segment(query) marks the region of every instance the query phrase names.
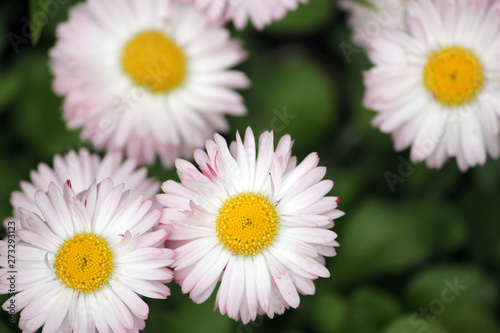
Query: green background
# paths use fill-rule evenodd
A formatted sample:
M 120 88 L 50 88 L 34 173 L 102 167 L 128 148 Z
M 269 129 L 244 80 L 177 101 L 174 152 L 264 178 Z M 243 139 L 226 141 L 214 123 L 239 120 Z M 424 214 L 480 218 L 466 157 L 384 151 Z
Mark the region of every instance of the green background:
M 350 32 L 346 25 L 346 15 L 337 9 L 335 0 L 311 0 L 309 4 L 262 31 L 249 27 L 242 31 L 232 31 L 233 37 L 241 39 L 251 57 L 239 67 L 252 79 L 252 87 L 242 93 L 249 108 L 248 116 L 230 118 L 232 129 L 225 137 L 233 141 L 235 130 L 243 131 L 249 125 L 258 133 L 271 128 L 277 137 L 289 133 L 295 141 L 294 152 L 300 160 L 313 151 L 319 152 L 320 164 L 328 167 L 327 178 L 336 182 L 331 194 L 341 197 L 339 208 L 347 214 L 336 221 L 335 229 L 341 246 L 336 257 L 326 259 L 332 277 L 316 281 L 316 295 L 301 298 L 300 306 L 272 319 L 260 316 L 256 322 L 243 325 L 213 311 L 214 296 L 202 305 L 193 304 L 175 283 L 169 284 L 173 294 L 165 301 L 149 300 L 150 313 L 145 332 L 316 332 L 455 333 L 500 332 L 498 294 L 500 275 L 500 161 L 490 160 L 483 166 L 461 173 L 452 159 L 440 170 L 430 170 L 423 164 L 410 164 L 407 150 L 399 153 L 393 151 L 391 138 L 369 125 L 374 113 L 361 106 L 363 91 L 361 72 L 371 67 L 365 55 L 350 42 Z M 55 42 L 54 31 L 57 24 L 67 18 L 68 9 L 75 1 L 60 6 L 43 26 L 38 44 L 32 46 L 26 28 L 30 15 L 29 3 L 9 1 L 0 5 L 0 177 L 0 215 L 1 219 L 13 215 L 9 201 L 11 192 L 19 189 L 19 181 L 29 179 L 29 172 L 41 162 L 51 163 L 53 156 L 89 145 L 79 140 L 78 131 L 68 131 L 61 117 L 61 100 L 52 93 L 47 51 Z M 150 175 L 161 181 L 178 178 L 173 170 L 164 170 L 158 163 L 150 168 Z M 9 323 L 6 312 L 0 314 L 0 332 L 18 332 L 17 326 Z M 36 13 L 45 2 L 33 1 L 32 12 Z

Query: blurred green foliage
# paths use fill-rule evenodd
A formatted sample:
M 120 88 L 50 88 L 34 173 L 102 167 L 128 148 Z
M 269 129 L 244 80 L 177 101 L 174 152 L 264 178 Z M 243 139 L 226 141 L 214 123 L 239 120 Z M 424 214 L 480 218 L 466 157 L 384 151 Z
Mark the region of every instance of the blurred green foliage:
M 338 11 L 335 0 L 310 0 L 310 5 L 303 5 L 295 12 L 261 32 L 249 27 L 240 32 L 231 31 L 251 53 L 248 61 L 239 67 L 252 78 L 252 88 L 243 92 L 249 111 L 248 116 L 230 119 L 232 130 L 225 135 L 232 141 L 236 130 L 243 131 L 249 124 L 258 133 L 272 128 L 278 137 L 288 133 L 295 139 L 294 153 L 301 159 L 313 150 L 319 153 L 322 165 L 328 166 L 327 178 L 336 181 L 332 194 L 341 197 L 340 208 L 347 213 L 334 226 L 341 246 L 337 257 L 326 259 L 332 277 L 316 281 L 316 295 L 301 298 L 301 306 L 273 319 L 260 316 L 256 322 L 243 325 L 213 311 L 214 296 L 202 305 L 193 304 L 172 282 L 172 294 L 166 301 L 148 300 L 151 309 L 145 332 L 260 332 L 377 333 L 490 333 L 499 332 L 500 238 L 500 161 L 490 160 L 485 165 L 461 174 L 452 160 L 438 171 L 408 162 L 408 152 L 394 153 L 390 136 L 380 132 L 369 125 L 374 113 L 362 107 L 363 86 L 361 72 L 371 67 L 366 56 L 351 43 L 345 14 Z M 47 51 L 55 43 L 54 31 L 57 23 L 66 19 L 72 0 L 52 11 L 43 25 L 25 28 L 31 12 L 27 3 L 10 1 L 0 4 L 0 35 L 8 38 L 0 38 L 0 126 L 2 137 L 0 144 L 0 213 L 3 219 L 11 215 L 10 195 L 40 162 L 51 163 L 54 154 L 64 154 L 87 144 L 79 141 L 78 131 L 68 131 L 61 117 L 61 99 L 52 93 Z M 177 178 L 174 170 L 164 170 L 158 163 L 150 168 L 150 174 L 161 181 Z M 17 326 L 8 323 L 6 313 L 1 313 L 0 332 L 17 332 Z M 39 12 L 50 1 L 32 1 L 31 15 Z M 448 283 L 462 285 L 453 295 Z M 394 183 L 388 182 L 387 174 L 401 177 Z M 344 45 L 354 51 L 346 56 Z

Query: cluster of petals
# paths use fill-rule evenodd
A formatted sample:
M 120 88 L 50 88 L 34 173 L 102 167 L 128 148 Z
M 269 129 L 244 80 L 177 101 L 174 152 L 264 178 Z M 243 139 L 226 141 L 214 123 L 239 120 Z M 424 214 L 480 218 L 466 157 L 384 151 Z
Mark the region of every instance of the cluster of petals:
M 425 161 L 430 168 L 440 168 L 449 157 L 455 157 L 459 168 L 464 171 L 471 167 L 484 164 L 488 154 L 495 158 L 499 156 L 500 75 L 500 63 L 497 58 L 500 53 L 500 2 L 491 0 L 445 0 L 441 1 L 423 0 L 410 0 L 407 5 L 406 18 L 407 32 L 394 29 L 386 29 L 378 36 L 373 38 L 369 46 L 368 55 L 375 67 L 364 74 L 365 91 L 364 106 L 377 112 L 372 124 L 387 133 L 392 133 L 395 149 L 399 151 L 411 147 L 410 156 L 412 162 Z M 455 89 L 459 92 L 462 84 L 471 97 L 460 103 L 443 103 L 423 79 L 428 72 L 436 79 L 449 85 L 449 89 L 439 88 L 441 94 L 446 95 Z M 447 67 L 441 67 L 444 73 L 449 70 L 449 75 L 442 75 L 427 66 L 432 60 L 447 52 L 461 55 L 442 59 L 448 59 Z M 474 81 L 467 79 L 468 74 L 480 82 L 474 86 Z M 454 86 L 450 85 L 452 80 L 462 80 Z M 457 94 L 451 98 L 460 101 L 461 95 Z
M 342 0 L 339 4 L 340 8 L 348 12 L 348 23 L 353 31 L 353 41 L 358 45 L 364 48 L 367 48 L 372 38 L 378 36 L 384 29 L 388 28 L 406 31 L 405 14 L 406 5 L 409 0 L 371 0 L 366 3 L 350 0 Z
M 153 202 L 140 196 L 132 199 L 124 184 L 116 185 L 107 177 L 100 183 L 94 182 L 85 190 L 76 195 L 70 180 L 61 187 L 52 182 L 47 191 L 37 191 L 34 196 L 37 212 L 20 207 L 20 223 L 15 233 L 16 240 L 15 285 L 16 295 L 11 298 L 15 300 L 15 311 L 21 311 L 19 325 L 23 332 L 35 332 L 43 325 L 43 332 L 135 332 L 145 327 L 145 320 L 148 316 L 149 308 L 139 295 L 155 298 L 166 298 L 170 292 L 165 283 L 171 281 L 173 273 L 167 268 L 173 261 L 174 251 L 161 247 L 168 234 L 165 228 L 155 227 L 162 212 L 151 208 Z M 114 266 L 107 282 L 98 289 L 87 293 L 66 286 L 56 274 L 54 267 L 56 255 L 64 241 L 83 233 L 98 235 L 106 240 L 113 254 Z M 8 261 L 9 238 L 0 242 L 0 293 L 9 294 L 12 267 Z M 10 299 L 3 304 L 3 308 L 9 312 Z
M 291 153 L 292 141 L 289 135 L 283 136 L 274 151 L 273 132 L 265 132 L 259 137 L 257 147 L 252 129 L 247 129 L 244 139 L 237 135 L 236 140 L 229 145 L 218 133 L 206 143 L 206 151 L 197 150 L 194 156 L 199 169 L 188 161 L 177 159 L 176 165 L 181 184 L 168 179 L 161 187 L 165 193 L 157 195 L 158 202 L 164 206 L 161 222 L 169 226 L 170 234 L 166 244 L 177 252 L 174 268 L 174 278 L 195 303 L 205 302 L 219 284 L 216 305 L 220 312 L 244 323 L 254 320 L 258 314 L 266 314 L 272 318 L 275 313 L 281 314 L 288 307 L 296 308 L 300 301 L 299 294 L 311 295 L 315 293 L 314 279 L 330 276 L 323 257 L 335 256 L 336 235 L 331 229 L 334 219 L 344 214 L 337 209 L 338 197 L 324 196 L 332 189 L 333 181 L 323 180 L 327 168 L 317 166 L 320 158 L 313 152 L 299 164 Z M 275 208 L 279 216 L 279 229 L 273 242 L 259 253 L 252 256 L 237 255 L 220 243 L 216 231 L 216 221 L 220 208 L 226 200 L 242 193 L 257 193 L 265 197 Z
M 124 161 L 121 153 L 117 152 L 106 154 L 102 160 L 99 155 L 90 153 L 86 148 L 82 148 L 78 152 L 72 151 L 63 156 L 58 155 L 54 156 L 52 167 L 44 163 L 40 163 L 37 170 L 32 170 L 30 174 L 31 182 L 21 181 L 21 191 L 14 191 L 11 197 L 11 203 L 14 209 L 14 217 L 8 218 L 3 222 L 14 221 L 19 221 L 19 208 L 27 209 L 37 214 L 41 213 L 34 200 L 34 196 L 37 191 L 48 191 L 49 184 L 53 183 L 61 187 L 70 179 L 73 191 L 78 194 L 88 189 L 94 181 L 98 183 L 110 177 L 114 184 L 124 184 L 124 189 L 132 191 L 130 197 L 134 199 L 140 195 L 144 195 L 145 199 L 153 199 L 160 187 L 159 183 L 153 179 L 147 177 L 147 168 L 137 168 L 138 164 L 132 157 Z
M 103 158 L 85 148 L 55 157 L 51 166 L 41 163 L 12 195 L 13 216 L 4 220 L 8 235 L 0 242 L 0 294 L 9 294 L 9 299 L 1 306 L 5 311 L 19 313 L 19 328 L 24 332 L 137 332 L 145 328 L 150 309 L 143 298 L 166 299 L 171 292 L 166 285 L 174 279 L 195 303 L 203 303 L 217 290 L 216 307 L 224 314 L 245 324 L 263 314 L 270 317 L 300 305 L 300 295 L 315 294 L 314 279 L 331 276 L 324 259 L 336 255 L 337 235 L 331 229 L 343 212 L 337 209 L 338 197 L 328 196 L 334 182 L 323 179 L 327 168 L 319 166 L 319 157 L 314 152 L 299 163 L 291 151 L 293 142 L 289 135 L 282 136 L 275 149 L 273 132 L 263 132 L 257 140 L 250 128 L 229 145 L 219 133 L 228 131 L 227 115 L 244 115 L 247 110 L 237 90 L 248 88 L 251 83 L 245 74 L 231 68 L 240 64 L 248 55 L 223 25 L 231 21 L 240 31 L 250 22 L 258 29 L 262 29 L 309 0 L 86 0 L 71 7 L 68 20 L 57 27 L 55 45 L 49 52 L 54 92 L 63 97 L 63 118 L 70 129 L 81 129 L 81 138 L 90 141 L 94 149 L 107 151 Z M 217 222 L 224 204 L 239 196 L 252 198 L 236 220 L 248 223 L 248 247 L 256 245 L 251 252 L 239 252 L 223 241 Z M 165 168 L 176 165 L 180 183 L 168 179 L 161 187 L 164 193 L 157 194 L 160 186 L 140 165 L 154 163 L 158 157 Z M 265 231 L 261 239 L 252 233 L 253 223 Z M 14 263 L 10 261 L 13 243 L 16 257 Z M 264 212 L 252 221 L 256 209 Z M 197 166 L 179 157 L 196 160 Z
M 142 163 L 152 164 L 158 155 L 165 167 L 170 167 L 179 155 L 190 159 L 194 149 L 203 146 L 204 141 L 217 131 L 224 132 L 229 128 L 225 115 L 244 115 L 246 111 L 242 97 L 234 90 L 249 87 L 249 81 L 245 74 L 229 69 L 245 59 L 247 55 L 238 41 L 231 40 L 228 30 L 211 24 L 205 16 L 190 5 L 177 3 L 172 0 L 88 0 L 75 5 L 70 11 L 68 21 L 58 25 L 56 45 L 50 50 L 50 64 L 54 77 L 53 87 L 55 92 L 64 97 L 63 116 L 69 128 L 83 128 L 81 135 L 83 139 L 90 141 L 97 150 L 120 151 Z M 180 84 L 166 91 L 154 91 L 134 81 L 124 64 L 124 53 L 127 45 L 141 34 L 151 32 L 159 34 L 177 49 L 183 61 L 176 65 L 184 74 Z M 152 82 L 165 82 L 170 80 L 170 72 L 162 67 L 165 63 L 161 58 L 170 56 L 150 44 L 150 49 L 160 53 L 156 60 L 149 60 L 147 53 L 143 58 L 151 63 L 135 70 Z
M 212 23 L 225 23 L 231 20 L 237 29 L 242 29 L 246 26 L 249 19 L 257 29 L 262 29 L 274 21 L 282 19 L 288 11 L 297 9 L 299 3 L 307 3 L 309 0 L 209 0 L 176 0 L 182 2 L 188 2 L 193 4 L 196 8 L 204 13 Z

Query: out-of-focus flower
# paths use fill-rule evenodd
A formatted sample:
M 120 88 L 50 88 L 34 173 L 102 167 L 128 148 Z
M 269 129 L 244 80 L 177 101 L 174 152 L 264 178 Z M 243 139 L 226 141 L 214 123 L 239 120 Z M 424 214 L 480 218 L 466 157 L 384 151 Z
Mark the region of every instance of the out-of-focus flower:
M 353 0 L 343 0 L 339 3 L 339 7 L 349 12 L 349 16 L 348 21 L 349 25 L 353 30 L 353 39 L 356 44 L 365 48 L 367 47 L 373 37 L 378 36 L 384 28 L 392 28 L 406 32 L 405 13 L 406 4 L 408 0 L 366 0 L 366 4 Z
M 240 63 L 246 56 L 239 43 L 230 39 L 229 32 L 223 28 L 211 26 L 205 17 L 191 6 L 179 4 L 169 0 L 88 0 L 75 6 L 70 12 L 68 21 L 58 26 L 56 46 L 50 51 L 52 73 L 55 77 L 54 90 L 65 97 L 63 106 L 64 118 L 70 128 L 83 127 L 82 137 L 91 141 L 97 149 L 126 152 L 140 163 L 153 163 L 158 154 L 164 166 L 170 167 L 177 156 L 192 157 L 193 148 L 201 147 L 206 139 L 212 136 L 215 131 L 226 131 L 228 127 L 224 114 L 243 115 L 246 111 L 241 96 L 233 90 L 248 87 L 249 81 L 243 73 L 228 69 Z
M 246 26 L 248 21 L 251 20 L 254 26 L 258 29 L 262 29 L 274 21 L 282 19 L 288 11 L 297 9 L 299 3 L 307 3 L 309 0 L 213 0 L 209 1 L 203 0 L 177 0 L 181 2 L 191 2 L 199 10 L 204 12 L 211 22 L 218 23 L 224 23 L 232 20 L 236 28 L 241 30 Z
M 365 73 L 364 81 L 366 86 L 364 105 L 378 113 L 372 123 L 384 132 L 392 133 L 396 151 L 411 147 L 411 161 L 416 162 L 425 160 L 429 167 L 440 168 L 449 157 L 456 157 L 459 168 L 463 171 L 478 164 L 485 164 L 487 153 L 496 158 L 499 153 L 500 77 L 500 63 L 497 58 L 500 53 L 500 2 L 487 0 L 470 1 L 454 0 L 439 1 L 423 0 L 412 0 L 408 2 L 407 15 L 408 33 L 389 28 L 370 43 L 369 56 L 376 67 Z

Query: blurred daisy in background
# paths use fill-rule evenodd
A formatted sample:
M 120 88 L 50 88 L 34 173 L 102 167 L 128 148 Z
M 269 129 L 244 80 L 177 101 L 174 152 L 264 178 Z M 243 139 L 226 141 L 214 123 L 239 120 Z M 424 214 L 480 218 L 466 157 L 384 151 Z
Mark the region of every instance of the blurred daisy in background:
M 435 1 L 427 0 L 413 0 L 408 2 L 407 15 L 408 33 L 392 29 L 385 30 L 381 36 L 374 38 L 370 45 L 369 56 L 375 67 L 365 73 L 364 80 L 366 88 L 364 105 L 378 113 L 373 121 L 373 125 L 392 135 L 396 150 L 402 150 L 411 146 L 411 161 L 416 162 L 425 160 L 429 167 L 440 168 L 448 157 L 455 157 L 460 170 L 464 171 L 470 167 L 485 163 L 488 153 L 493 157 L 498 157 L 499 151 L 500 77 L 500 63 L 498 59 L 500 52 L 500 2 L 485 0 L 471 1 L 457 0 Z
M 219 282 L 216 304 L 222 314 L 245 323 L 256 319 L 257 314 L 266 314 L 272 318 L 275 313 L 282 314 L 287 307 L 299 307 L 299 293 L 307 295 L 315 294 L 314 280 L 320 277 L 329 277 L 330 273 L 325 267 L 325 256 L 335 256 L 336 233 L 329 230 L 334 225 L 333 220 L 343 215 L 337 208 L 338 198 L 325 196 L 333 188 L 333 181 L 323 179 L 327 168 L 317 166 L 319 161 L 317 154 L 313 153 L 297 166 L 297 158 L 291 156 L 292 141 L 289 135 L 283 136 L 274 151 L 273 133 L 265 132 L 260 136 L 257 149 L 253 132 L 248 127 L 243 141 L 237 133 L 237 140 L 228 147 L 226 141 L 218 134 L 206 143 L 206 151 L 197 150 L 194 157 L 199 168 L 184 160 L 177 160 L 176 165 L 181 184 L 168 180 L 161 186 L 165 193 L 157 195 L 158 202 L 165 206 L 161 220 L 171 231 L 167 245 L 176 251 L 174 278 L 195 303 L 202 303 L 211 295 Z
M 159 210 L 151 209 L 152 201 L 144 201 L 142 196 L 129 198 L 130 193 L 123 184 L 114 187 L 112 181 L 108 178 L 97 184 L 93 182 L 89 188 L 77 195 L 69 181 L 61 187 L 52 182 L 47 192 L 37 191 L 35 195 L 36 211 L 20 207 L 21 222 L 15 237 L 16 259 L 14 265 L 6 259 L 11 236 L 0 242 L 0 293 L 9 294 L 11 271 L 15 270 L 15 289 L 17 293 L 2 305 L 7 312 L 12 298 L 15 303 L 15 312 L 21 311 L 19 326 L 25 332 L 35 332 L 43 325 L 43 332 L 135 332 L 145 327 L 145 320 L 148 316 L 149 307 L 139 296 L 164 299 L 170 294 L 169 288 L 163 284 L 171 281 L 173 273 L 166 267 L 173 263 L 174 251 L 160 247 L 168 235 L 164 227 L 151 232 L 161 215 Z
M 204 12 L 211 22 L 218 23 L 224 23 L 232 20 L 236 28 L 240 30 L 244 28 L 250 20 L 257 29 L 262 29 L 274 21 L 282 19 L 288 11 L 297 9 L 299 3 L 307 3 L 309 0 L 209 0 L 176 0 L 182 2 L 187 2 L 192 3 L 199 10 Z
M 91 141 L 96 148 L 111 151 L 122 151 L 137 159 L 138 163 L 153 163 L 158 154 L 165 167 L 171 167 L 176 156 L 191 158 L 194 148 L 203 146 L 204 141 L 216 131 L 225 131 L 229 128 L 224 114 L 241 115 L 247 113 L 241 96 L 233 90 L 249 87 L 249 80 L 242 72 L 229 70 L 247 57 L 237 41 L 231 41 L 228 30 L 211 26 L 205 16 L 190 6 L 178 4 L 168 0 L 90 0 L 78 4 L 70 11 L 69 20 L 58 26 L 56 44 L 50 53 L 55 93 L 65 96 L 63 108 L 64 118 L 71 129 L 83 127 L 82 138 Z
M 363 1 L 351 0 L 342 0 L 339 4 L 340 8 L 347 11 L 349 15 L 348 20 L 348 24 L 353 30 L 353 41 L 361 47 L 366 48 L 373 37 L 378 36 L 384 28 L 392 28 L 406 32 L 405 14 L 405 10 L 408 0 L 367 0 Z
M 134 199 L 143 194 L 146 200 L 153 199 L 161 185 L 152 178 L 147 178 L 147 168 L 137 169 L 137 162 L 132 158 L 124 162 L 121 153 L 109 153 L 102 160 L 98 155 L 90 153 L 87 149 L 83 148 L 78 153 L 71 151 L 64 156 L 55 155 L 52 168 L 44 163 L 39 164 L 38 169 L 30 172 L 31 182 L 21 181 L 21 191 L 12 192 L 11 203 L 14 209 L 14 217 L 5 219 L 4 224 L 8 221 L 19 221 L 19 208 L 23 208 L 40 215 L 41 211 L 39 210 L 34 198 L 37 191 L 47 191 L 50 183 L 54 183 L 61 188 L 68 180 L 71 182 L 73 191 L 78 194 L 87 189 L 94 181 L 100 182 L 109 177 L 115 184 L 124 184 L 124 189 L 131 191 L 130 197 Z

